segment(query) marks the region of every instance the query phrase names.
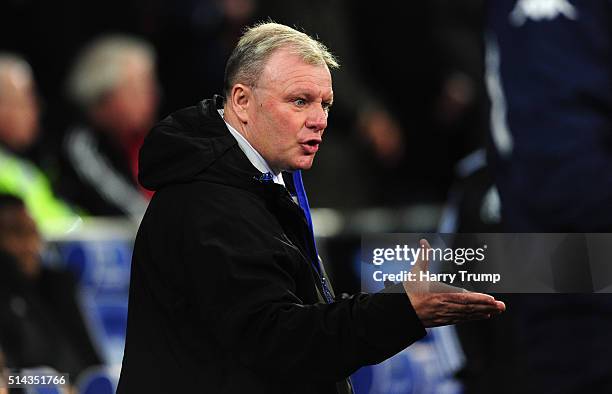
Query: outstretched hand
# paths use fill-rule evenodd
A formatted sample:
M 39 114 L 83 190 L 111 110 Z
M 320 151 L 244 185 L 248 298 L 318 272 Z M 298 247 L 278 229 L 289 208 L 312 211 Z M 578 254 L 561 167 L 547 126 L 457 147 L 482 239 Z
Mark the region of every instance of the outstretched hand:
M 506 307 L 504 303 L 487 294 L 470 292 L 465 289 L 449 285 L 442 282 L 408 281 L 404 281 L 403 286 L 417 315 L 425 327 L 432 327 L 459 323 L 467 321 L 485 319 L 505 311 Z M 418 276 L 420 272 L 428 270 L 429 262 L 427 258 L 427 253 L 420 255 L 412 270 Z M 421 239 L 420 244 L 426 252 L 431 248 L 427 240 Z

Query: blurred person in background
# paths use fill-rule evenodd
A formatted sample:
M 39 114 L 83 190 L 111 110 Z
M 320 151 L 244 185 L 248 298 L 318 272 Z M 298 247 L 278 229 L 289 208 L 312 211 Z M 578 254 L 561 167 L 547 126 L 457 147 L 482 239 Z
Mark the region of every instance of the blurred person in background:
M 45 233 L 63 227 L 76 220 L 75 216 L 69 206 L 54 194 L 47 176 L 32 162 L 25 157 L 24 153 L 36 140 L 40 129 L 39 120 L 39 106 L 31 67 L 24 59 L 17 55 L 8 53 L 0 53 L 0 192 L 15 194 L 22 198 L 38 224 Z
M 491 133 L 493 144 L 490 155 L 501 202 L 502 223 L 506 232 L 563 233 L 612 232 L 612 24 L 612 3 L 608 0 L 495 0 L 489 2 L 486 63 L 488 88 L 491 100 Z M 536 295 L 517 295 L 513 301 L 518 316 L 512 333 L 515 339 L 521 393 L 612 393 L 612 340 L 612 298 L 610 294 L 540 294 Z M 590 293 L 596 290 L 595 278 L 586 249 L 583 255 L 562 266 L 559 258 L 551 266 L 552 271 L 571 276 L 571 282 L 559 284 L 558 292 Z
M 354 35 L 362 55 L 361 67 L 372 85 L 383 89 L 389 109 L 394 114 L 405 133 L 404 154 L 391 171 L 376 164 L 378 187 L 392 203 L 440 203 L 446 200 L 449 187 L 454 177 L 453 170 L 458 160 L 480 146 L 485 138 L 486 96 L 482 81 L 482 50 L 481 37 L 483 14 L 483 0 L 432 0 L 424 2 L 405 2 L 383 1 L 373 8 L 369 2 L 355 2 L 357 24 Z M 415 173 L 414 168 L 425 168 L 428 170 Z M 375 23 L 375 29 L 362 28 Z
M 49 268 L 41 264 L 41 255 L 43 243 L 35 222 L 29 214 L 23 201 L 14 195 L 0 194 L 0 346 L 4 351 L 7 367 L 16 369 L 41 366 L 50 366 L 60 372 L 69 373 L 72 382 L 86 368 L 102 363 L 91 342 L 76 299 L 76 287 L 74 278 L 70 273 Z
M 78 121 L 67 130 L 61 148 L 60 176 L 58 180 L 58 189 L 66 198 L 92 215 L 121 216 L 139 219 L 145 211 L 151 193 L 140 187 L 137 182 L 137 168 L 138 152 L 144 138 L 156 118 L 158 102 L 158 89 L 155 67 L 155 52 L 151 45 L 139 38 L 123 35 L 108 35 L 94 40 L 77 56 L 68 78 L 67 88 L 70 99 L 77 105 L 80 112 Z

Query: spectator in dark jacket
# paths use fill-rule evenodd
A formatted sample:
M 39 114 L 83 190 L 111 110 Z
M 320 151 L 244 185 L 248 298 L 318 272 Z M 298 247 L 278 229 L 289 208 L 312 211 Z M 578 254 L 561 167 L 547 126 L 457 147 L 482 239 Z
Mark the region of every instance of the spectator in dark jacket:
M 68 79 L 68 93 L 81 111 L 81 121 L 68 130 L 62 146 L 61 176 L 59 180 L 59 190 L 71 201 L 93 215 L 124 216 L 139 219 L 144 212 L 151 193 L 139 187 L 137 180 L 137 165 L 138 151 L 146 134 L 155 120 L 158 102 L 158 96 L 155 69 L 155 54 L 153 48 L 145 41 L 129 36 L 112 35 L 99 38 L 86 47 L 76 60 Z
M 71 274 L 42 266 L 40 256 L 43 245 L 36 225 L 28 213 L 23 202 L 18 198 L 10 195 L 0 194 L 0 345 L 7 359 L 7 366 L 11 368 L 21 368 L 41 366 L 50 366 L 61 372 L 70 374 L 70 379 L 74 380 L 87 367 L 102 364 L 90 340 L 77 303 L 75 281 Z

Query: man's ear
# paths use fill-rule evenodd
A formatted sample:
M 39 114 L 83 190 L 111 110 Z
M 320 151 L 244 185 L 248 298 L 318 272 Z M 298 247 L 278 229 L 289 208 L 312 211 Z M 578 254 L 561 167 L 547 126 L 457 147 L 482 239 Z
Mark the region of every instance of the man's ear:
M 245 85 L 241 84 L 236 84 L 232 87 L 231 94 L 229 100 L 231 106 L 234 112 L 240 121 L 244 124 L 248 124 L 248 112 L 247 112 L 249 105 L 252 105 L 253 95 L 251 88 Z

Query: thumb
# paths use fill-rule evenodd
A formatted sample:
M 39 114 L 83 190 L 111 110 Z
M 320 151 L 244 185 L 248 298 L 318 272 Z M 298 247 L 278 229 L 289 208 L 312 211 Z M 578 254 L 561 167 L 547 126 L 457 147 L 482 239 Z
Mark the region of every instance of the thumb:
M 427 271 L 429 266 L 428 251 L 432 248 L 426 239 L 421 239 L 419 242 L 419 249 L 416 262 L 411 270 L 415 274 L 420 272 Z
M 404 281 L 404 288 L 408 294 L 415 293 L 428 293 L 430 285 L 429 281 L 421 281 L 421 277 L 420 272 L 428 271 L 429 263 L 427 251 L 431 248 L 426 238 L 419 241 L 419 248 L 415 263 L 411 270 L 411 272 L 416 279 Z

